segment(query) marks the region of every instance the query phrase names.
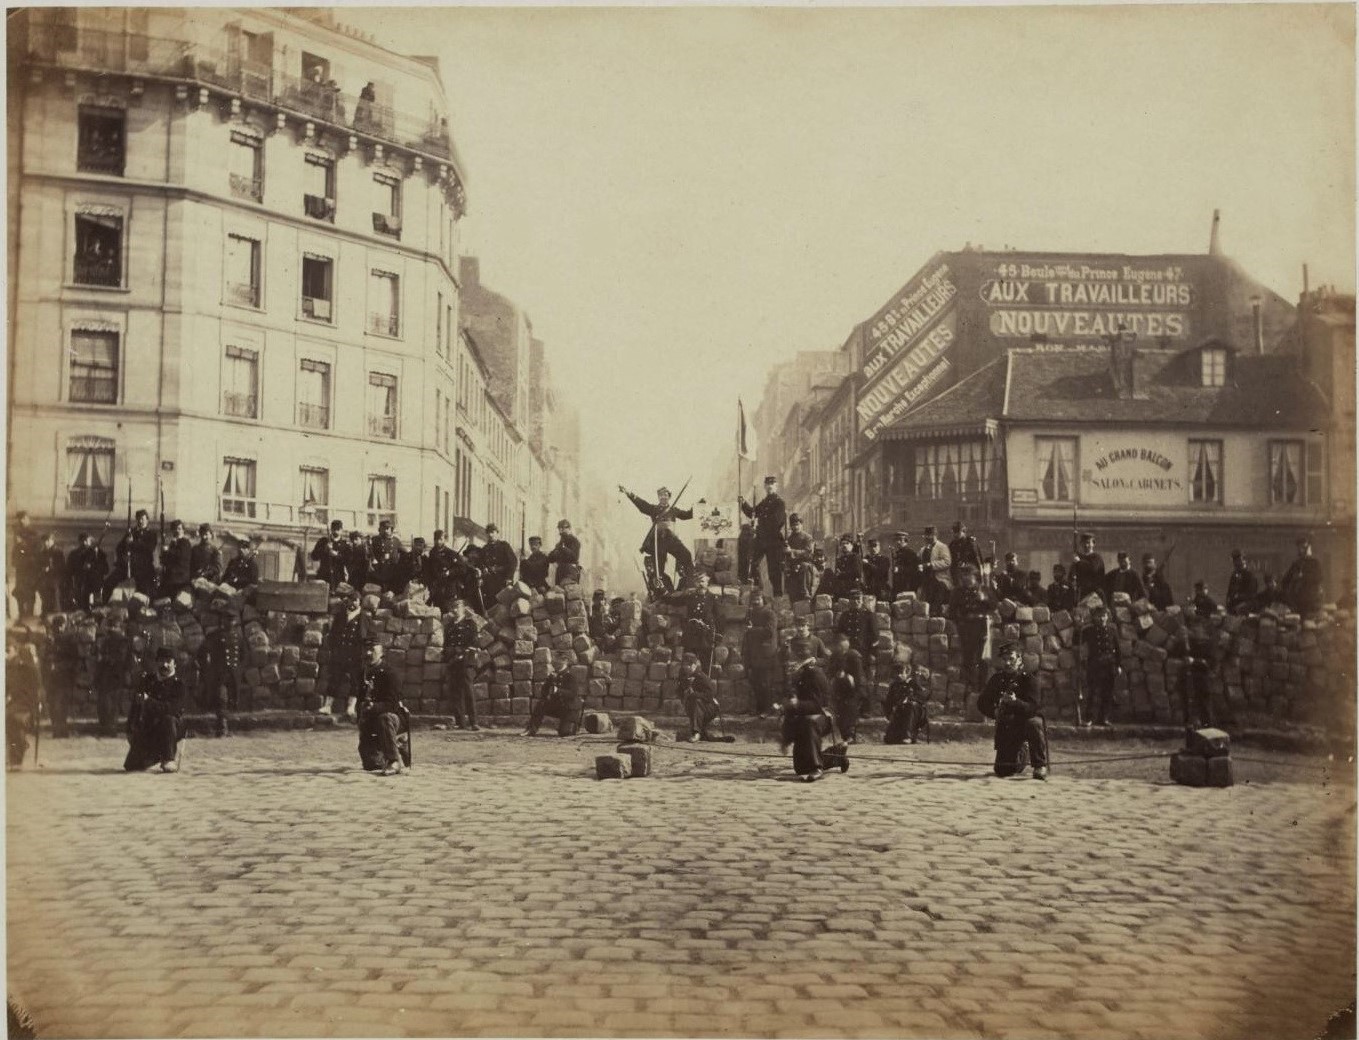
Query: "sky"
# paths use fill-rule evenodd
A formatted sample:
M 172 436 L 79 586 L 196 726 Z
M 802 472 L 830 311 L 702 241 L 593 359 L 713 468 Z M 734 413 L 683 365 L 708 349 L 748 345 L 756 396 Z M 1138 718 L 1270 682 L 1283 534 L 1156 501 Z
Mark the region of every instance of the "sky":
M 935 252 L 964 246 L 1132 254 L 1206 251 L 1213 208 L 1222 210 L 1222 250 L 1284 297 L 1296 301 L 1306 261 L 1313 283 L 1355 288 L 1354 9 L 1348 5 L 1223 5 L 1114 8 L 664 9 L 415 8 L 336 12 L 395 51 L 438 55 L 450 105 L 450 125 L 468 171 L 469 212 L 463 223 L 463 250 L 481 257 L 482 281 L 525 307 L 549 352 L 557 382 L 581 410 L 585 464 L 609 481 L 648 491 L 693 473 L 699 496 L 719 454 L 733 448 L 737 396 L 753 414 L 770 367 L 802 350 L 835 349 Z

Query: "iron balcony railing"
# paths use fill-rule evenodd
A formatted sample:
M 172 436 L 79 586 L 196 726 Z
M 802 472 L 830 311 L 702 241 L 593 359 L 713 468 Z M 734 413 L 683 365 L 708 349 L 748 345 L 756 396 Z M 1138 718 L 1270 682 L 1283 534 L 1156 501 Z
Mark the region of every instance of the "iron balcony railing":
M 336 208 L 335 202 L 332 198 L 308 194 L 304 194 L 304 214 L 309 217 L 334 223 Z
M 115 73 L 201 83 L 401 147 L 452 162 L 461 174 L 462 166 L 444 120 L 415 114 L 308 79 L 282 73 L 271 64 L 243 59 L 223 32 L 220 47 L 186 39 L 173 39 L 57 23 L 49 19 L 71 15 L 33 9 L 21 32 L 27 38 L 20 42 L 29 63 L 99 73 Z
M 232 196 L 258 201 L 262 201 L 262 178 L 248 176 L 232 173 L 229 179 Z
M 387 439 L 396 439 L 396 421 L 395 416 L 385 415 L 369 415 L 367 422 L 369 436 Z
M 68 487 L 67 492 L 67 508 L 73 510 L 108 511 L 113 508 L 113 487 Z
M 246 306 L 259 307 L 259 288 L 258 284 L 240 283 L 226 283 L 226 299 L 231 303 Z
M 298 406 L 298 421 L 300 426 L 315 429 L 325 429 L 329 428 L 330 410 L 328 405 L 300 402 Z
M 257 418 L 257 399 L 255 395 L 235 392 L 225 392 L 223 396 L 223 413 L 227 416 Z
M 392 314 L 379 312 L 371 312 L 369 316 L 369 332 L 396 337 L 399 332 L 399 324 L 398 317 Z
M 122 176 L 125 165 L 125 151 L 122 143 L 105 143 L 101 144 L 86 140 L 79 143 L 77 158 L 77 167 L 79 171 Z
M 121 263 L 118 257 L 78 256 L 74 260 L 74 280 L 76 284 L 109 287 L 121 287 Z
M 107 376 L 70 376 L 70 401 L 78 403 L 117 403 L 117 376 L 111 373 Z

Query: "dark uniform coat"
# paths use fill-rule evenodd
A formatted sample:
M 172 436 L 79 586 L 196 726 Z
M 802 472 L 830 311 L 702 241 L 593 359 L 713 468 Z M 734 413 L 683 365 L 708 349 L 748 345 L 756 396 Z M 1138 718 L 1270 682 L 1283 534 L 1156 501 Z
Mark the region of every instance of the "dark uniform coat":
M 1146 593 L 1140 576 L 1131 569 L 1116 568 L 1115 570 L 1107 573 L 1105 579 L 1106 600 L 1112 601 L 1113 594 L 1121 592 L 1128 594 L 1133 602 L 1146 597 Z
M 1245 566 L 1232 570 L 1227 586 L 1226 603 L 1228 612 L 1235 614 L 1248 612 L 1253 606 L 1255 597 L 1259 594 L 1255 575 Z
M 1069 577 L 1079 601 L 1093 593 L 1099 595 L 1102 600 L 1106 599 L 1104 584 L 1105 566 L 1102 556 L 1096 552 L 1079 555 L 1069 570 Z
M 190 564 L 192 580 L 201 578 L 214 583 L 220 582 L 222 574 L 222 555 L 220 549 L 215 543 L 201 541 L 193 546 L 190 556 Z
M 579 581 L 580 575 L 581 542 L 574 534 L 567 532 L 559 535 L 559 542 L 547 556 L 547 560 L 555 566 L 553 583 L 558 586 Z
M 259 574 L 257 558 L 254 554 L 247 555 L 239 552 L 227 565 L 222 582 L 238 590 L 242 590 L 259 584 Z
M 893 549 L 892 558 L 892 586 L 893 598 L 907 591 L 913 592 L 917 590 L 921 579 L 919 555 L 909 546 L 898 546 Z
M 129 750 L 123 768 L 128 771 L 140 771 L 176 758 L 178 741 L 183 737 L 182 723 L 185 695 L 183 682 L 178 675 L 167 678 L 148 673 L 143 675 L 132 704 L 128 719 Z
M 520 579 L 534 589 L 540 592 L 547 588 L 550 563 L 549 557 L 540 550 L 533 550 L 523 560 L 520 566 Z
M 310 559 L 317 562 L 317 578 L 327 582 L 333 590 L 341 582 L 347 581 L 345 561 L 348 551 L 346 539 L 325 535 L 318 539 L 310 555 Z
M 1321 608 L 1323 591 L 1323 574 L 1320 560 L 1312 556 L 1295 558 L 1284 576 L 1282 583 L 1282 591 L 1286 603 L 1299 613 L 1314 613 Z
M 1175 603 L 1172 589 L 1159 571 L 1144 572 L 1142 579 L 1148 601 L 1157 610 L 1164 610 Z

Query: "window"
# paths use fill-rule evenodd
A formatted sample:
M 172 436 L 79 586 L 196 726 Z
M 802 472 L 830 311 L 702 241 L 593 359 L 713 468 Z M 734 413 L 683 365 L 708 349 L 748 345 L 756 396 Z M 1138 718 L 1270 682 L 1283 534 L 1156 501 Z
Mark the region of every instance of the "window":
M 234 234 L 228 234 L 225 264 L 226 303 L 258 308 L 260 304 L 260 244 L 257 240 Z
M 1045 502 L 1075 502 L 1075 488 L 1074 483 L 1076 443 L 1075 438 L 1057 438 L 1035 437 L 1036 465 L 1039 499 Z
M 444 352 L 443 339 L 443 295 L 440 291 L 436 296 L 436 354 L 442 356 Z
M 1322 452 L 1319 445 L 1310 445 L 1301 440 L 1269 441 L 1270 469 L 1269 473 L 1270 503 L 1276 505 L 1300 505 L 1320 503 L 1323 499 L 1322 472 Z
M 397 418 L 397 380 L 395 376 L 383 373 L 370 372 L 368 392 L 368 431 L 370 436 L 396 440 Z
M 384 520 L 390 520 L 396 527 L 396 515 L 394 507 L 396 482 L 394 477 L 370 475 L 369 480 L 367 506 L 367 525 L 374 528 Z
M 119 337 L 117 332 L 76 330 L 71 333 L 69 384 L 69 398 L 70 402 L 107 404 L 116 403 L 118 396 L 118 371 Z
M 335 178 L 334 163 L 329 157 L 307 154 L 305 158 L 304 211 L 307 216 L 334 223 L 336 207 L 335 202 Z
M 1203 348 L 1201 352 L 1201 382 L 1204 387 L 1221 387 L 1225 385 L 1227 358 L 1227 352 L 1225 348 Z
M 330 364 L 303 358 L 300 363 L 298 390 L 298 425 L 313 429 L 328 429 L 330 417 Z
M 300 500 L 301 504 L 299 512 L 303 521 L 323 525 L 329 523 L 329 471 L 322 467 L 302 466 L 299 470 Z
M 375 174 L 374 179 L 374 208 L 372 216 L 374 231 L 399 238 L 401 230 L 401 195 L 399 179 L 385 174 Z
M 261 202 L 263 195 L 262 174 L 262 149 L 260 139 L 234 130 L 231 134 L 227 162 L 231 195 L 236 197 Z
M 399 335 L 399 304 L 400 280 L 396 274 L 373 269 L 370 273 L 370 308 L 369 331 L 383 335 L 394 336 Z
M 78 112 L 78 144 L 77 167 L 80 171 L 122 176 L 124 172 L 125 158 L 125 113 L 117 109 L 81 105 Z
M 1223 499 L 1222 482 L 1222 463 L 1223 443 L 1216 440 L 1189 440 L 1190 501 L 1201 503 L 1221 503 Z
M 223 415 L 258 419 L 258 351 L 229 344 L 226 349 L 223 383 Z
M 220 511 L 223 516 L 232 516 L 253 518 L 256 514 L 256 463 L 252 460 L 227 456 L 223 461 L 225 472 L 220 504 Z
M 108 287 L 122 287 L 122 266 L 123 218 L 121 214 L 100 208 L 83 210 L 75 215 L 75 244 L 73 280 L 75 284 Z
M 332 321 L 332 304 L 333 262 L 330 258 L 304 252 L 302 263 L 302 309 L 305 317 L 328 322 Z
M 67 451 L 67 509 L 109 512 L 113 505 L 114 441 L 99 437 L 81 437 L 69 441 Z

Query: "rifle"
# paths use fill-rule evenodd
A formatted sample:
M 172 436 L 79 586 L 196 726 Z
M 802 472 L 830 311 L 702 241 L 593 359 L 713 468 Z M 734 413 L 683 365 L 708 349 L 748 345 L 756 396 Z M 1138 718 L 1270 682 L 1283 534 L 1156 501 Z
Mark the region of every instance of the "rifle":
M 132 501 L 132 488 L 130 476 L 129 475 L 128 488 L 127 511 L 127 536 L 130 540 L 133 528 Z M 132 581 L 132 561 L 131 544 L 129 540 L 127 553 L 125 554 L 126 568 L 125 580 Z

